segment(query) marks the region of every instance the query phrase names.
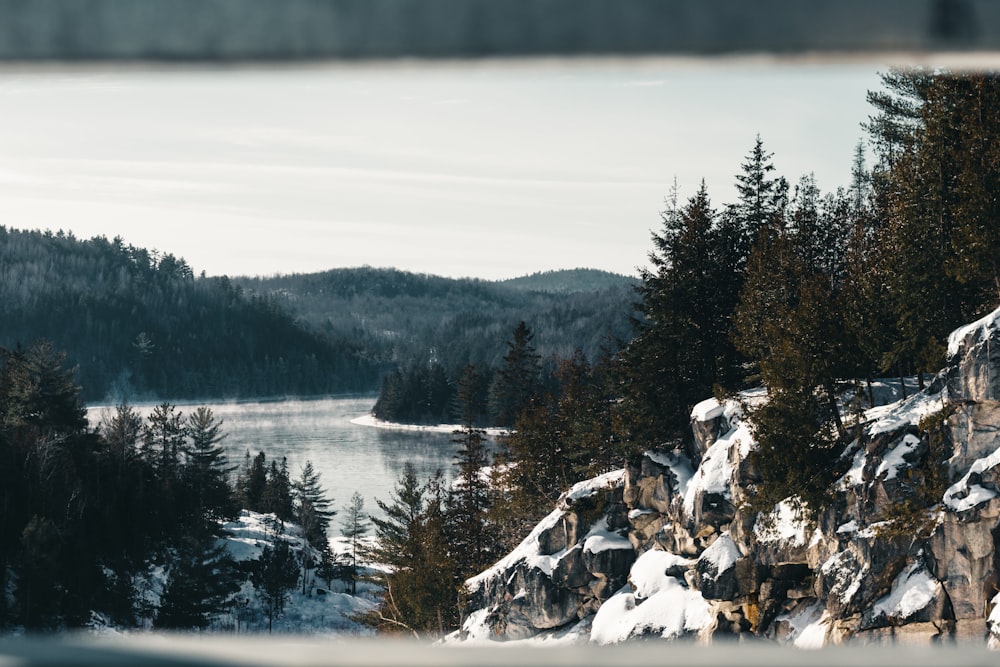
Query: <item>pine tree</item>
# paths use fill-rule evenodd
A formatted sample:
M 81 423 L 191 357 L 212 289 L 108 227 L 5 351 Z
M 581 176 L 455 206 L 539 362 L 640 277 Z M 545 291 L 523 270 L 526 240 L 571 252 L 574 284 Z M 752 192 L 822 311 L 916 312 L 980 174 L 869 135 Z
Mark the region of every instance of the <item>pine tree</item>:
M 185 471 L 186 482 L 193 494 L 198 513 L 210 522 L 233 516 L 235 509 L 228 481 L 228 475 L 235 469 L 228 466 L 225 450 L 220 444 L 226 436 L 222 432 L 222 421 L 217 421 L 209 408 L 201 406 L 188 416 L 187 431 L 190 437 L 189 458 Z
M 283 613 L 288 600 L 289 592 L 295 588 L 299 574 L 299 568 L 290 546 L 286 541 L 279 539 L 271 546 L 265 546 L 259 559 L 254 562 L 250 577 L 257 595 L 264 607 L 264 612 L 268 619 L 269 634 L 273 629 L 273 621 Z
M 288 467 L 287 459 L 283 456 L 280 466 L 276 461 L 272 461 L 268 470 L 267 479 L 261 499 L 262 510 L 266 513 L 274 513 L 279 520 L 286 521 L 294 520 L 292 488 Z
M 147 419 L 147 423 L 143 435 L 144 452 L 147 458 L 155 467 L 159 478 L 165 485 L 173 485 L 179 477 L 187 450 L 187 432 L 182 413 L 169 403 L 163 403 L 155 407 Z
M 541 373 L 540 358 L 532 344 L 534 335 L 525 322 L 521 321 L 514 330 L 512 340 L 507 343 L 508 351 L 504 358 L 502 366 L 496 373 L 489 390 L 489 406 L 494 424 L 502 426 L 512 426 L 518 414 L 536 398 L 540 390 L 540 377 Z
M 706 186 L 703 182 L 698 192 L 679 210 L 673 207 L 663 214 L 663 230 L 653 236 L 654 249 L 648 257 L 653 268 L 641 271 L 642 282 L 637 291 L 642 300 L 637 305 L 636 334 L 620 355 L 628 438 L 637 447 L 675 446 L 690 439 L 689 416 L 693 404 L 712 391 L 715 384 L 729 384 L 735 374 L 737 356 L 728 337 L 733 304 L 726 292 L 735 278 L 728 273 L 740 270 L 734 261 L 727 269 L 726 260 L 731 249 L 743 243 L 734 235 L 726 236 L 711 205 Z
M 350 503 L 344 507 L 344 513 L 341 532 L 342 536 L 348 539 L 350 547 L 349 556 L 348 575 L 351 587 L 351 594 L 356 596 L 358 577 L 358 556 L 361 551 L 361 540 L 368 532 L 370 528 L 367 516 L 364 511 L 364 499 L 358 492 L 354 492 Z
M 494 546 L 486 524 L 488 510 L 490 505 L 490 490 L 485 471 L 491 460 L 485 441 L 485 432 L 475 427 L 473 422 L 475 411 L 472 401 L 473 391 L 478 382 L 478 374 L 474 366 L 469 365 L 459 381 L 457 393 L 463 421 L 463 429 L 455 432 L 454 442 L 460 445 L 455 462 L 458 474 L 448 498 L 448 528 L 451 532 L 450 546 L 459 571 L 469 577 L 490 563 L 494 555 Z
M 331 509 L 333 502 L 327 496 L 321 484 L 321 475 L 314 467 L 311 461 L 307 461 L 293 487 L 294 494 L 293 509 L 295 521 L 300 525 L 308 542 L 315 547 L 321 550 L 327 546 L 328 540 L 327 531 L 330 521 L 337 511 Z
M 446 530 L 445 500 L 447 496 L 440 473 L 423 486 L 419 484 L 412 466 L 407 463 L 390 502 L 376 501 L 385 514 L 385 518 L 371 517 L 375 527 L 374 545 L 366 554 L 372 562 L 389 566 L 383 573 L 383 596 L 378 611 L 370 621 L 382 631 L 393 632 L 405 631 L 420 637 L 424 633 L 441 635 L 457 626 L 457 589 L 459 578 L 451 553 Z
M 214 542 L 213 538 L 207 536 L 181 541 L 171 567 L 169 582 L 163 594 L 155 621 L 155 627 L 161 629 L 206 629 L 210 624 L 213 616 L 223 613 L 228 607 L 232 597 L 239 588 L 237 566 L 223 546 Z

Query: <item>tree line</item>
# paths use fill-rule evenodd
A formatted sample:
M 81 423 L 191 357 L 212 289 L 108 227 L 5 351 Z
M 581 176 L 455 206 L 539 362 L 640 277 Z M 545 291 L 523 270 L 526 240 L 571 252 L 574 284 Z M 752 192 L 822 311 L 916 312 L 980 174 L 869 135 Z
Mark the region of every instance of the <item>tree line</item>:
M 896 69 L 882 75 L 883 88 L 867 95 L 874 111 L 865 126 L 870 142 L 856 145 L 849 185 L 823 194 L 811 173 L 792 186 L 778 171 L 761 137 L 757 136 L 736 177 L 737 201 L 716 208 L 704 183 L 685 201 L 672 189 L 637 294 L 633 336 L 619 349 L 589 360 L 582 352 L 551 361 L 551 381 L 541 382 L 541 365 L 522 323 L 487 385 L 474 365 L 453 382 L 452 414 L 461 416 L 458 484 L 445 490 L 437 477 L 422 483 L 407 469 L 375 530 L 383 549 L 374 555 L 394 566 L 377 619 L 384 630 L 435 634 L 460 627 L 463 583 L 521 540 L 561 492 L 585 477 L 623 465 L 627 458 L 650 448 L 691 451 L 690 409 L 706 396 L 726 397 L 746 388 L 766 386 L 769 401 L 758 407 L 745 406 L 758 445 L 751 455 L 760 481 L 750 489 L 752 505 L 763 512 L 790 496 L 804 513 L 819 511 L 845 463 L 841 455 L 848 443 L 863 437 L 861 410 L 874 402 L 870 384 L 875 377 L 915 375 L 920 386 L 945 363 L 945 338 L 951 330 L 992 310 L 1000 300 L 1000 207 L 996 197 L 1000 176 L 1000 77 L 988 74 Z M 526 368 L 535 383 L 518 391 L 511 431 L 491 454 L 482 448 L 476 419 L 484 413 L 497 423 L 508 424 L 488 402 L 494 387 L 515 386 L 513 377 Z

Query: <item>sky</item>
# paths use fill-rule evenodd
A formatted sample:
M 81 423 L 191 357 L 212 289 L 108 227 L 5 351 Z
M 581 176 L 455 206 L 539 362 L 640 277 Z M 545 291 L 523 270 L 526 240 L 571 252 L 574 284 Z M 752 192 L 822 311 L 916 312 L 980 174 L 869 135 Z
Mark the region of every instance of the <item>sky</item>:
M 90 67 L 44 66 L 0 68 L 0 223 L 10 228 L 66 230 L 83 239 L 101 235 L 185 258 L 195 271 L 214 275 L 269 275 L 368 265 L 457 277 L 501 279 L 547 270 L 588 267 L 632 275 L 644 265 L 675 177 L 683 200 L 694 194 L 703 178 L 716 208 L 735 200 L 734 178 L 759 133 L 779 173 L 794 184 L 804 173 L 814 173 L 823 192 L 848 185 L 854 148 L 870 111 L 864 93 L 879 86 L 878 63 L 784 62 L 753 58 L 734 61 L 611 60 L 218 67 Z

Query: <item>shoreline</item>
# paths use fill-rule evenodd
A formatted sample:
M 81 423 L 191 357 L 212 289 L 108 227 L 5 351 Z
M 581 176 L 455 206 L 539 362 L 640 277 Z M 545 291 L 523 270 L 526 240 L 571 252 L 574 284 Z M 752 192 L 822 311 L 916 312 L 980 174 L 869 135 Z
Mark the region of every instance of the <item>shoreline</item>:
M 464 429 L 461 424 L 447 424 L 429 425 L 407 424 L 386 421 L 378 419 L 371 414 L 367 414 L 350 420 L 350 424 L 388 430 L 403 431 L 412 431 L 450 434 Z M 510 430 L 503 428 L 497 427 L 481 428 L 489 436 L 494 437 L 507 434 Z

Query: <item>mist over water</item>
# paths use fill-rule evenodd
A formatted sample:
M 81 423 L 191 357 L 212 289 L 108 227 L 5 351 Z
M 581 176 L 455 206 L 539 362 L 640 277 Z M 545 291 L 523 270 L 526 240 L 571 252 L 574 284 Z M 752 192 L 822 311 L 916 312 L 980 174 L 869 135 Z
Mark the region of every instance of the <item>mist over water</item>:
M 186 416 L 201 404 L 209 407 L 227 435 L 223 443 L 230 457 L 230 464 L 242 468 L 246 451 L 252 455 L 264 450 L 268 461 L 287 458 L 291 480 L 297 479 L 308 460 L 321 475 L 323 485 L 339 513 L 356 490 L 364 496 L 366 512 L 381 517 L 375 498 L 388 502 L 405 463 L 411 462 L 420 480 L 425 480 L 440 468 L 450 479 L 453 459 L 459 447 L 450 434 L 420 431 L 395 431 L 354 424 L 351 420 L 369 413 L 375 400 L 372 396 L 288 401 L 192 404 L 176 406 Z M 92 406 L 87 410 L 91 425 L 97 426 L 108 406 Z M 153 410 L 153 403 L 134 406 L 145 418 Z M 331 536 L 339 533 L 339 524 L 331 530 Z

